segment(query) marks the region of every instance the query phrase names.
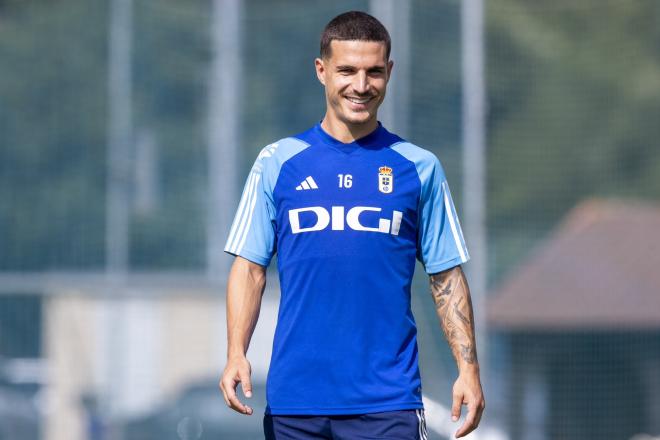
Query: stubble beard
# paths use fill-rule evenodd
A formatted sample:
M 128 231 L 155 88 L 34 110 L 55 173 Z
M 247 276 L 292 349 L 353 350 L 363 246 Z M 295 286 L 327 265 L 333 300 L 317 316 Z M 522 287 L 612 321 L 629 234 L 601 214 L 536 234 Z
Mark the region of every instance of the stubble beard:
M 347 103 L 345 106 L 343 102 L 337 103 L 339 105 L 333 110 L 337 119 L 348 125 L 361 126 L 367 125 L 371 123 L 375 120 L 377 120 L 377 112 L 382 102 L 382 96 L 375 97 L 375 101 L 372 108 L 359 112 L 353 112 Z M 347 100 L 345 97 L 341 96 L 339 100 Z

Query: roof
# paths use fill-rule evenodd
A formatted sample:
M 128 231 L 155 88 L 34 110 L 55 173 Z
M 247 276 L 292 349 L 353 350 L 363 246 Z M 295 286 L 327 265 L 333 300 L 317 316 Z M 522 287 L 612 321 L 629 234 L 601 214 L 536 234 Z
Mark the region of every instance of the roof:
M 488 320 L 491 327 L 510 330 L 641 330 L 660 329 L 660 206 L 626 201 L 589 200 L 577 206 L 558 229 L 515 273 L 507 278 L 488 300 Z

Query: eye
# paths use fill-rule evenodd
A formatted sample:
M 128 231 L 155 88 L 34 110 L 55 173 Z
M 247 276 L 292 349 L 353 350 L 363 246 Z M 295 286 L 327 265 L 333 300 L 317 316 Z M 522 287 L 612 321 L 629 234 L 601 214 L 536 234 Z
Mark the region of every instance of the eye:
M 336 70 L 341 75 L 348 76 L 346 75 L 351 75 L 355 73 L 355 68 L 354 68 L 350 66 L 342 65 L 344 66 L 338 66 Z

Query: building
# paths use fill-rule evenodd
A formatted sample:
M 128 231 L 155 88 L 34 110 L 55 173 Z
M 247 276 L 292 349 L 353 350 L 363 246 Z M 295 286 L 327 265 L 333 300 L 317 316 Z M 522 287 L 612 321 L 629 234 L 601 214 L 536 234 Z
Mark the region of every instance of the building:
M 509 404 L 508 425 L 512 440 L 627 440 L 639 433 L 660 435 L 660 207 L 637 202 L 589 200 L 576 207 L 558 229 L 521 267 L 506 279 L 491 297 L 488 306 L 488 320 L 496 341 L 506 354 L 493 363 L 495 378 L 506 383 L 504 390 Z

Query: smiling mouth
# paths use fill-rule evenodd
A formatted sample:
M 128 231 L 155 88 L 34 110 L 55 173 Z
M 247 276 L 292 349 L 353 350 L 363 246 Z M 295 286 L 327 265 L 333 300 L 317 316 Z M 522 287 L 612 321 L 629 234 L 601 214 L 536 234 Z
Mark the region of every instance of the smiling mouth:
M 375 98 L 372 96 L 361 98 L 354 97 L 350 97 L 346 96 L 346 99 L 350 101 L 351 103 L 359 105 L 363 105 L 366 104 Z

